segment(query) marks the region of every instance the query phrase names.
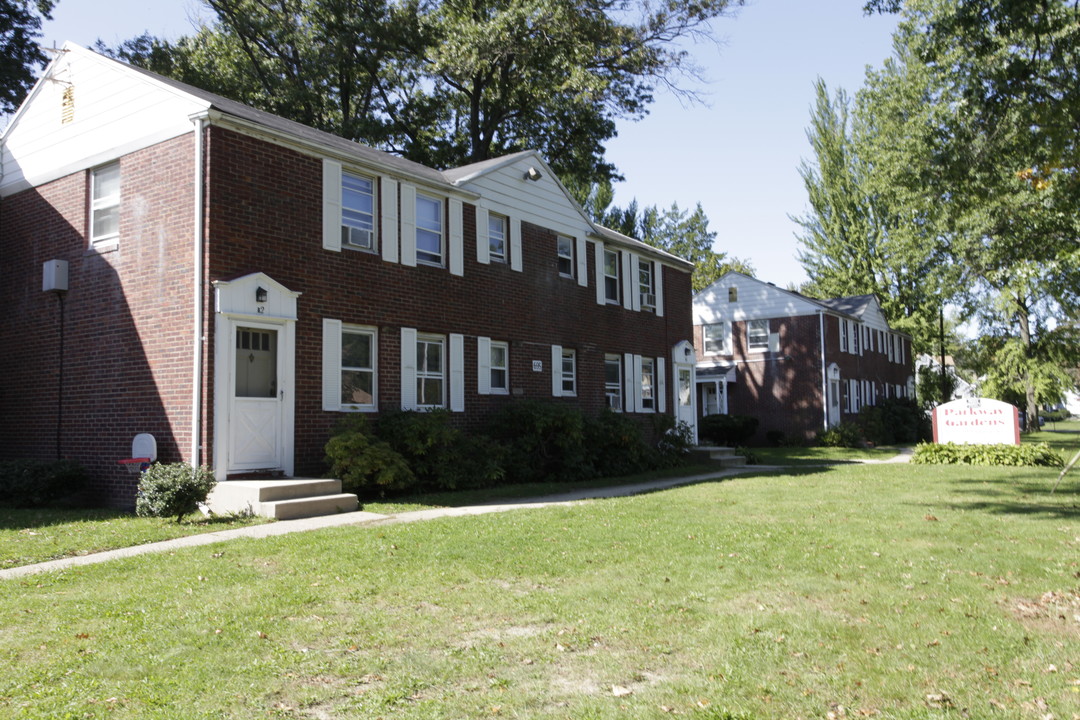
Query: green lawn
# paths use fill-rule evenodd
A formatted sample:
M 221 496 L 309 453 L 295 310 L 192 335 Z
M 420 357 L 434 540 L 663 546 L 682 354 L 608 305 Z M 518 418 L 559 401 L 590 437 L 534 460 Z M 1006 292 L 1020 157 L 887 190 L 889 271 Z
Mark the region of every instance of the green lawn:
M 192 515 L 179 524 L 170 519 L 140 518 L 124 511 L 100 509 L 14 509 L 0 508 L 0 569 L 152 542 L 264 522 L 264 519 L 232 517 L 206 518 L 198 514 Z
M 0 583 L 0 718 L 570 718 L 827 718 L 1075 718 L 1080 710 L 1080 482 L 1068 477 L 1054 496 L 1047 494 L 1057 471 L 896 465 L 841 466 L 745 476 L 618 500 L 377 527 L 357 526 L 152 555 Z

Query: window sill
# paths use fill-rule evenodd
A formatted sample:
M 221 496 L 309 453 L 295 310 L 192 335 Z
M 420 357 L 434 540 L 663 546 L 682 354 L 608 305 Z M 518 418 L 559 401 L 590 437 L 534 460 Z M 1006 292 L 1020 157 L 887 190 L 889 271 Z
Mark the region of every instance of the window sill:
M 341 412 L 356 413 L 374 413 L 378 412 L 377 406 L 359 406 L 343 405 L 339 408 Z
M 113 239 L 103 240 L 95 243 L 91 243 L 84 254 L 89 255 L 104 254 L 116 251 L 119 249 L 119 241 L 118 237 Z

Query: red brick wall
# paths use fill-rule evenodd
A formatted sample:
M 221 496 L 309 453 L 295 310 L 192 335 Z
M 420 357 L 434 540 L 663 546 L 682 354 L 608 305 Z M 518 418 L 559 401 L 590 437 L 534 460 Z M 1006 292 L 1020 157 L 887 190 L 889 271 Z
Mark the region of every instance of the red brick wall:
M 6 310 L 0 332 L 0 457 L 55 458 L 60 334 L 58 299 L 41 291 L 41 264 L 53 258 L 69 261 L 70 289 L 65 298 L 64 367 L 60 455 L 83 463 L 93 476 L 92 495 L 103 503 L 129 505 L 134 501 L 134 482 L 117 466 L 117 459 L 130 457 L 132 436 L 147 431 L 156 435 L 160 460 L 186 460 L 190 444 L 192 249 L 192 138 L 185 136 L 121 158 L 120 242 L 116 250 L 100 253 L 87 247 L 89 173 L 84 170 L 0 201 L 0 305 Z
M 515 272 L 505 263 L 478 264 L 475 249 L 475 208 L 464 205 L 464 277 L 451 276 L 449 269 L 384 262 L 378 254 L 347 250 L 338 253 L 321 249 L 321 160 L 218 128 L 211 130 L 208 240 L 211 248 L 209 270 L 211 279 L 225 279 L 261 270 L 294 291 L 299 291 L 297 332 L 295 461 L 297 475 L 322 471 L 323 447 L 340 414 L 321 410 L 322 318 L 378 328 L 378 402 L 382 408 L 400 408 L 400 329 L 407 326 L 424 333 L 465 335 L 465 413 L 455 418 L 463 424 L 480 424 L 488 414 L 515 397 L 551 398 L 551 344 L 558 344 L 577 351 L 578 398 L 565 400 L 594 413 L 604 406 L 603 354 L 630 353 L 665 358 L 669 393 L 674 386 L 670 356 L 674 344 L 691 336 L 690 274 L 664 269 L 665 317 L 597 304 L 593 247 L 588 250 L 589 287 L 558 275 L 555 233 L 524 222 L 522 230 L 523 272 Z M 510 342 L 510 396 L 477 395 L 476 336 Z M 543 373 L 532 373 L 533 360 L 543 361 Z

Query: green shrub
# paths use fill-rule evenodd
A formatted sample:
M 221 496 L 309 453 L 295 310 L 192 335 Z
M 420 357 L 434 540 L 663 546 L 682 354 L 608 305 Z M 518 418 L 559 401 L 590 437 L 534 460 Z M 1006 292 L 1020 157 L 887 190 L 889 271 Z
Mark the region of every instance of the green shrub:
M 416 484 L 416 478 L 405 459 L 386 442 L 375 437 L 371 432 L 366 418 L 362 415 L 351 415 L 340 423 L 338 430 L 325 445 L 326 457 L 332 476 L 342 481 L 342 490 L 367 497 L 372 495 L 374 489 L 399 491 L 413 488 Z
M 46 506 L 81 490 L 85 484 L 86 476 L 82 467 L 76 463 L 66 460 L 49 461 L 29 460 L 0 461 L 0 507 L 24 508 Z
M 505 481 L 507 476 L 506 465 L 507 450 L 501 445 L 487 435 L 460 433 L 457 440 L 452 446 L 444 448 L 440 455 L 442 466 L 435 478 L 438 488 L 450 490 L 494 487 Z
M 1070 419 L 1071 413 L 1066 409 L 1059 409 L 1055 410 L 1045 411 L 1040 413 L 1040 417 L 1047 422 L 1062 422 Z
M 1064 459 L 1045 443 L 1013 445 L 998 444 L 986 445 L 947 443 L 943 444 L 921 443 L 915 449 L 911 462 L 918 464 L 962 464 L 988 466 L 1037 466 L 1060 467 L 1064 465 Z
M 722 446 L 739 446 L 744 445 L 755 435 L 759 422 L 757 418 L 746 416 L 722 414 L 714 414 L 703 417 L 699 422 L 698 431 L 700 436 L 709 442 Z
M 664 467 L 674 467 L 685 463 L 694 444 L 693 439 L 693 428 L 685 422 L 676 420 L 673 415 L 661 414 L 654 417 L 653 427 L 657 438 L 656 449 L 659 456 L 659 464 Z
M 385 442 L 405 460 L 415 477 L 416 484 L 419 489 L 441 489 L 454 487 L 455 483 L 447 474 L 454 471 L 449 465 L 455 454 L 455 449 L 462 441 L 463 433 L 450 425 L 450 413 L 442 408 L 428 411 L 399 411 L 384 413 L 377 422 L 375 433 L 379 439 Z
M 507 477 L 513 483 L 538 482 L 571 482 L 595 477 L 595 472 L 587 456 L 585 445 L 585 420 L 583 414 L 575 408 L 559 403 L 534 400 L 524 400 L 507 403 L 491 420 L 487 434 L 507 449 Z
M 597 417 L 587 419 L 585 423 L 585 446 L 588 451 L 588 462 L 597 475 L 613 477 L 633 474 L 657 467 L 660 463 L 659 452 L 650 447 L 645 440 L 640 423 L 623 414 L 606 410 Z
M 862 431 L 856 423 L 844 422 L 832 427 L 818 435 L 817 444 L 826 447 L 835 447 L 854 448 L 863 445 Z
M 932 437 L 932 428 L 930 416 L 918 403 L 908 398 L 893 398 L 881 401 L 875 406 L 864 406 L 860 411 L 857 422 L 864 439 L 875 444 L 886 445 L 901 443 L 912 443 L 928 440 Z
M 176 521 L 180 522 L 183 516 L 196 511 L 200 503 L 204 502 L 217 481 L 207 467 L 195 469 L 187 463 L 177 463 L 165 464 L 155 463 L 142 473 L 136 500 L 136 515 L 147 517 L 176 517 Z
M 766 440 L 771 447 L 779 447 L 784 446 L 786 435 L 783 430 L 770 430 L 765 433 Z

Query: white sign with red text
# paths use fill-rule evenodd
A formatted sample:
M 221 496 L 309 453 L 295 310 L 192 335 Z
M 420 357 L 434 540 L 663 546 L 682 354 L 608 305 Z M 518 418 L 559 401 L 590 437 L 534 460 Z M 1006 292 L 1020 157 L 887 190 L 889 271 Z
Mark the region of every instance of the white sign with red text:
M 979 444 L 1020 444 L 1020 427 L 1017 407 L 1001 401 L 981 398 L 966 398 L 939 405 L 933 412 L 934 443 Z

